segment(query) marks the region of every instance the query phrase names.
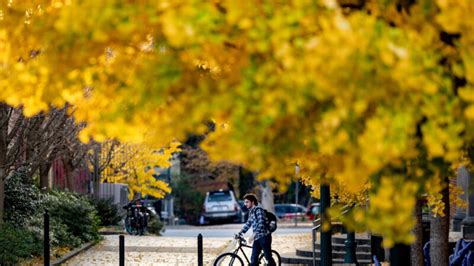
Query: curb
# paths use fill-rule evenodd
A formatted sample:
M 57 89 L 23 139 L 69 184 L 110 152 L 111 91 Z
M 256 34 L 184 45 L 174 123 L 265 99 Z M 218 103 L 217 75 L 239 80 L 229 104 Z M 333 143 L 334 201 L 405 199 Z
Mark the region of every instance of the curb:
M 99 232 L 100 235 L 114 235 L 127 234 L 127 232 L 110 231 L 102 231 L 104 232 Z
M 51 265 L 56 266 L 56 265 L 60 265 L 64 263 L 77 255 L 82 252 L 87 250 L 99 242 L 90 242 L 85 244 L 80 247 L 73 250 L 65 255 L 61 258 L 52 262 Z

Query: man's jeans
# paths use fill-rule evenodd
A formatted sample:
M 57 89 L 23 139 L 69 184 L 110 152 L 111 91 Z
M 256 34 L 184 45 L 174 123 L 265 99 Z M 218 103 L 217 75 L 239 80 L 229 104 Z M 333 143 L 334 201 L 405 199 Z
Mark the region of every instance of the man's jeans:
M 252 249 L 251 261 L 250 266 L 253 266 L 258 265 L 258 258 L 261 251 L 263 250 L 264 255 L 268 262 L 268 266 L 276 266 L 275 262 L 272 257 L 271 248 L 272 238 L 271 234 L 266 235 L 268 236 L 262 237 L 254 241 Z

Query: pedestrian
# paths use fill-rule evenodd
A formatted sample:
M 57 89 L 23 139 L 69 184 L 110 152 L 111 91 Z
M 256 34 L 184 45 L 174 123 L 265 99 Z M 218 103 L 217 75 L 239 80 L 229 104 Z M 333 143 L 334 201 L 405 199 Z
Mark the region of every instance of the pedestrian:
M 247 232 L 250 227 L 252 227 L 253 233 L 253 239 L 252 252 L 250 266 L 258 265 L 258 257 L 262 249 L 269 266 L 276 265 L 274 260 L 272 256 L 271 248 L 272 238 L 271 234 L 267 228 L 266 223 L 266 217 L 265 210 L 259 206 L 256 195 L 250 193 L 243 196 L 245 206 L 249 209 L 249 218 L 244 225 L 242 229 L 236 236 L 236 238 L 240 237 Z

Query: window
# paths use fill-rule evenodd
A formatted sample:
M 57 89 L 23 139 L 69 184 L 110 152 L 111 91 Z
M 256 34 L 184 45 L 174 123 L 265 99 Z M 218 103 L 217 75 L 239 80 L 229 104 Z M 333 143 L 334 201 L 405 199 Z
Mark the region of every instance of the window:
M 229 192 L 214 192 L 209 195 L 208 202 L 212 202 L 227 201 L 231 201 L 232 199 L 232 198 Z

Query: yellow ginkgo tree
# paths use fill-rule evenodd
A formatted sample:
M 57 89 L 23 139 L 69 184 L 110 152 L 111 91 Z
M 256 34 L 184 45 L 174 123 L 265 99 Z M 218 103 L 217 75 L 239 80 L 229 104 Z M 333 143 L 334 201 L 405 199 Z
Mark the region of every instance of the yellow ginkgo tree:
M 110 160 L 108 163 L 102 162 L 104 168 L 101 177 L 101 182 L 127 184 L 129 191 L 129 200 L 133 199 L 136 193 L 140 193 L 142 196 L 149 195 L 158 198 L 163 198 L 165 194 L 171 192 L 169 185 L 160 179 L 156 179 L 155 167 L 167 168 L 171 167 L 171 158 L 173 154 L 180 151 L 178 142 L 172 142 L 169 147 L 158 149 L 152 149 L 151 146 L 144 143 L 136 144 L 131 144 L 108 141 L 102 144 L 100 157 L 101 161 Z M 111 143 L 116 143 L 116 145 L 111 145 Z
M 274 177 L 283 184 L 288 184 L 295 162 L 299 162 L 305 179 L 310 184 L 344 184 L 347 193 L 357 194 L 368 189 L 372 199 L 392 199 L 397 208 L 384 203 L 373 204 L 360 220 L 365 227 L 386 237 L 387 244 L 410 241 L 411 215 L 416 197 L 426 192 L 433 179 L 444 178 L 449 166 L 461 160 L 467 147 L 473 140 L 474 98 L 473 22 L 469 17 L 474 5 L 471 1 L 398 1 L 376 0 L 370 1 L 300 0 L 280 2 L 219 0 L 147 1 L 92 0 L 16 1 L 3 2 L 0 11 L 0 100 L 12 106 L 23 106 L 25 114 L 31 114 L 67 103 L 74 107 L 74 117 L 88 125 L 81 133 L 82 140 L 114 138 L 152 147 L 167 147 L 171 141 L 182 139 L 190 132 L 201 134 L 206 132 L 209 121 L 215 121 L 215 131 L 206 138 L 205 148 L 214 156 L 239 161 L 258 171 L 261 177 Z

